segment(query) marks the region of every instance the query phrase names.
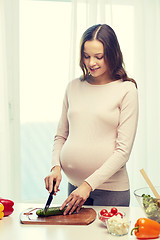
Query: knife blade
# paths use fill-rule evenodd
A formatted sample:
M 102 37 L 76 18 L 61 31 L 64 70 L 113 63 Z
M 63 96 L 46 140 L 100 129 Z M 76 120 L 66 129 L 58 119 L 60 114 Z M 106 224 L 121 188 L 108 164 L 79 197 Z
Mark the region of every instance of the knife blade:
M 54 189 L 54 187 L 56 183 L 57 182 L 53 181 L 53 189 L 51 193 L 50 193 L 47 201 L 45 206 L 44 211 L 47 212 L 47 210 L 49 207 L 53 199 Z

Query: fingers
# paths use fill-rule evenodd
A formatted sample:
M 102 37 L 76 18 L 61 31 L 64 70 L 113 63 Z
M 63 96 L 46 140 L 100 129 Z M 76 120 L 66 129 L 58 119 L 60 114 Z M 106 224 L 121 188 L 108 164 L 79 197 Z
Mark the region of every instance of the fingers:
M 82 200 L 78 199 L 74 204 L 69 213 L 70 214 L 72 214 L 76 209 L 77 214 L 78 213 L 85 201 L 86 200 Z
M 68 205 L 66 209 L 63 214 L 65 215 L 69 213 L 70 214 L 72 214 L 76 209 L 77 214 L 78 213 L 82 206 L 86 200 L 85 200 L 81 197 L 80 196 L 72 197 L 72 195 L 70 195 L 63 204 L 60 209 L 62 210 L 68 203 Z
M 81 202 L 77 208 L 76 211 L 78 213 L 85 202 L 86 201 L 82 202 Z
M 50 177 L 48 183 L 49 181 L 49 190 L 48 188 L 49 193 L 51 193 L 53 189 L 53 182 L 54 178 L 52 177 Z
M 64 210 L 64 215 L 68 214 L 67 213 L 71 214 L 76 210 L 77 214 L 78 213 L 82 206 L 89 196 L 90 193 L 92 189 L 91 188 L 89 184 L 85 182 L 83 183 L 76 189 L 72 192 L 62 205 L 60 209 L 62 210 L 67 204 L 68 204 L 68 205 L 65 211 Z
M 45 179 L 45 184 L 46 188 L 50 193 L 52 191 L 53 187 L 53 183 L 54 177 L 51 175 L 47 176 Z
M 46 188 L 49 192 L 50 193 L 52 192 L 53 188 L 53 181 L 57 182 L 56 183 L 54 187 L 54 195 L 55 195 L 57 194 L 55 193 L 59 191 L 59 187 L 62 177 L 60 171 L 54 171 L 53 173 L 53 171 L 44 179 Z
M 69 196 L 65 201 L 60 208 L 60 210 L 64 210 L 62 209 L 69 203 L 72 198 Z M 65 216 L 67 212 L 68 213 L 68 209 L 66 209 L 67 211 L 64 212 L 64 214 Z
M 45 181 L 45 185 L 47 190 L 49 190 L 49 183 L 48 176 L 44 179 Z
M 54 191 L 55 193 L 59 191 L 59 187 L 61 180 L 62 179 L 57 178 L 56 185 L 55 183 Z

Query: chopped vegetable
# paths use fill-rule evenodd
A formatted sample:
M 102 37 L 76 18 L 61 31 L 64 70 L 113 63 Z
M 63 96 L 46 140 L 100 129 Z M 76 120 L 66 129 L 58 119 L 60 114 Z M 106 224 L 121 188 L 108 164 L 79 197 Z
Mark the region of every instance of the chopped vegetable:
M 149 195 L 142 194 L 144 195 L 142 195 L 143 199 L 143 203 L 144 209 L 146 213 L 147 216 L 151 219 L 156 221 L 160 223 L 160 211 L 159 204 L 160 204 L 158 199 L 154 198 Z
M 134 228 L 132 229 L 131 234 L 132 235 L 134 230 L 135 236 L 139 239 L 151 239 L 158 238 L 160 233 L 160 224 L 157 222 L 153 220 L 146 218 L 139 218 L 136 223 Z
M 120 215 L 116 215 L 118 216 L 113 216 L 112 218 L 108 219 L 107 224 L 107 228 L 109 232 L 110 233 L 112 234 L 121 236 L 122 235 L 128 234 L 128 232 L 130 225 L 130 221 L 129 223 L 128 219 L 124 218 L 122 219 Z

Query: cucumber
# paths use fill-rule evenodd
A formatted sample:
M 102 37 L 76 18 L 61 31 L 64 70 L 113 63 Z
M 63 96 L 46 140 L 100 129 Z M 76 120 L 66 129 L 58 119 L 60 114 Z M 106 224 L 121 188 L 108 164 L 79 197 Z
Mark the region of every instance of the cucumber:
M 60 210 L 60 207 L 50 207 L 50 209 L 49 207 L 45 213 L 44 209 L 40 209 L 36 211 L 36 213 L 38 216 L 39 217 L 45 217 L 59 215 L 63 215 L 64 212 L 67 207 L 63 208 L 65 209 Z

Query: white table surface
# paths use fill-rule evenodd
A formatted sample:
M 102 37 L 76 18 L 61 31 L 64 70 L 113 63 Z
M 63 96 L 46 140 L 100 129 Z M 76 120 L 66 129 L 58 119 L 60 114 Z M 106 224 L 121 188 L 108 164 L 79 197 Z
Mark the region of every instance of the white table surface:
M 20 223 L 20 213 L 25 210 L 31 207 L 31 208 L 44 207 L 40 204 L 23 204 L 17 203 L 14 207 L 14 211 L 11 215 L 0 220 L 0 239 L 5 240 L 13 240 L 11 239 L 20 240 L 99 240 L 113 240 L 118 239 L 123 240 L 132 239 L 136 239 L 136 237 L 129 234 L 124 236 L 118 237 L 111 235 L 107 232 L 107 228 L 101 223 L 97 216 L 96 220 L 92 223 L 88 225 L 76 226 L 78 225 L 30 225 Z M 126 213 L 126 217 L 131 220 L 131 225 L 130 229 L 134 228 L 134 225 L 138 218 L 144 217 L 144 211 L 139 207 L 132 207 L 126 208 L 122 207 L 118 207 L 118 209 Z M 97 206 L 93 207 L 97 213 L 102 209 L 107 207 Z

